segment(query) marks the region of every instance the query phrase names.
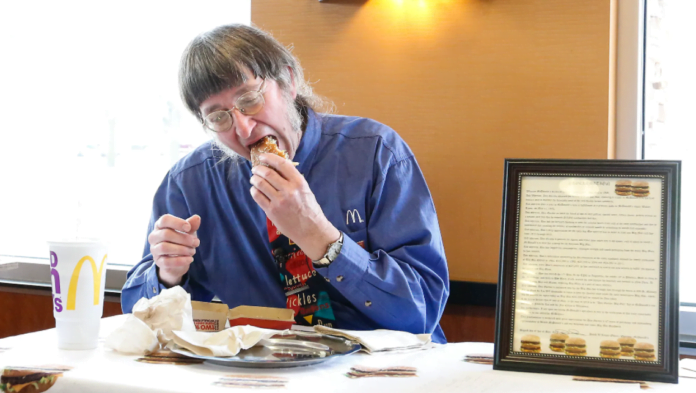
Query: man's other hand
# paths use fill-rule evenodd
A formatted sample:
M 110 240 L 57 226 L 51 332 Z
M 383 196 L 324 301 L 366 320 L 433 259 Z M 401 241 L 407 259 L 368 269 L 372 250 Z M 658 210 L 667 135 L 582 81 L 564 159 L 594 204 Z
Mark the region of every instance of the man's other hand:
M 196 233 L 200 226 L 201 220 L 200 216 L 194 215 L 186 220 L 167 214 L 160 217 L 155 224 L 154 230 L 150 233 L 148 240 L 153 259 L 158 268 L 159 280 L 167 286 L 171 287 L 180 284 L 182 277 L 187 272 L 195 254 L 195 248 L 201 245 Z

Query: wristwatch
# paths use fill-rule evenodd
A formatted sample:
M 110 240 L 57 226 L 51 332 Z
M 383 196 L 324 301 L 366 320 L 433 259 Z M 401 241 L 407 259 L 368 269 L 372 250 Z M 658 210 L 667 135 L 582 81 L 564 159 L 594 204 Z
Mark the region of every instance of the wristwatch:
M 317 267 L 326 267 L 336 259 L 340 253 L 343 243 L 343 232 L 341 232 L 338 240 L 328 245 L 327 251 L 323 257 L 318 260 L 312 260 L 313 264 Z

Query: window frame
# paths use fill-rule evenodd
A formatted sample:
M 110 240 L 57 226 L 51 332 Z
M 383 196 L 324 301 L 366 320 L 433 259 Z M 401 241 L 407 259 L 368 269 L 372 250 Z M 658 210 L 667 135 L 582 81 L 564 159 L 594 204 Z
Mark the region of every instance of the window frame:
M 42 289 L 44 288 L 50 291 L 52 285 L 50 271 L 50 263 L 48 258 L 41 258 L 10 256 L 4 256 L 0 255 L 0 286 L 9 286 Z M 127 265 L 107 264 L 106 270 L 105 287 L 105 294 L 110 295 L 120 295 L 122 287 L 126 280 L 127 273 L 133 267 Z
M 639 160 L 644 159 L 643 141 L 644 129 L 644 117 L 643 113 L 644 103 L 644 78 L 645 50 L 645 12 L 647 4 L 645 0 L 623 0 L 618 3 L 616 73 L 616 148 L 615 155 L 616 159 Z

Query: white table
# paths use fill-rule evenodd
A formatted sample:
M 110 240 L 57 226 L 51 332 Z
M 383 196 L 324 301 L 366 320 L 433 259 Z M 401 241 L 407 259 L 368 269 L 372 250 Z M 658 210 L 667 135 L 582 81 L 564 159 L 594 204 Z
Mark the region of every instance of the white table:
M 360 353 L 338 358 L 313 366 L 283 369 L 250 369 L 204 364 L 180 366 L 174 365 L 150 364 L 135 361 L 138 357 L 116 353 L 102 347 L 89 351 L 69 351 L 56 349 L 55 329 L 48 330 L 0 340 L 0 369 L 9 366 L 34 366 L 56 364 L 74 367 L 56 382 L 49 392 L 227 392 L 248 390 L 214 386 L 213 382 L 226 375 L 268 375 L 288 378 L 286 388 L 261 390 L 307 393 L 313 391 L 362 393 L 417 392 L 591 392 L 640 392 L 638 385 L 573 381 L 571 376 L 515 372 L 493 371 L 492 366 L 463 362 L 464 355 L 472 353 L 492 353 L 493 345 L 489 343 L 456 343 L 439 346 L 434 349 L 403 354 L 390 354 L 370 355 Z M 401 378 L 382 377 L 351 379 L 344 375 L 355 365 L 380 367 L 397 366 L 417 367 L 417 377 Z M 696 379 L 681 378 L 678 385 L 649 382 L 653 392 L 671 391 L 696 392 Z M 101 336 L 105 337 L 123 322 L 125 315 L 102 319 Z M 258 393 L 260 389 L 249 389 Z

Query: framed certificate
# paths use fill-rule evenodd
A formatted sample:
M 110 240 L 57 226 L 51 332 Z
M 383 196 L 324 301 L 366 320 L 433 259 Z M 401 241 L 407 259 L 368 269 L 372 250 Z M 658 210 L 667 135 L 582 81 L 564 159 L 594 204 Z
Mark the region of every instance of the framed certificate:
M 503 201 L 501 249 L 497 304 L 494 369 L 565 374 L 678 383 L 678 264 L 680 189 L 680 162 L 603 160 L 506 160 Z

